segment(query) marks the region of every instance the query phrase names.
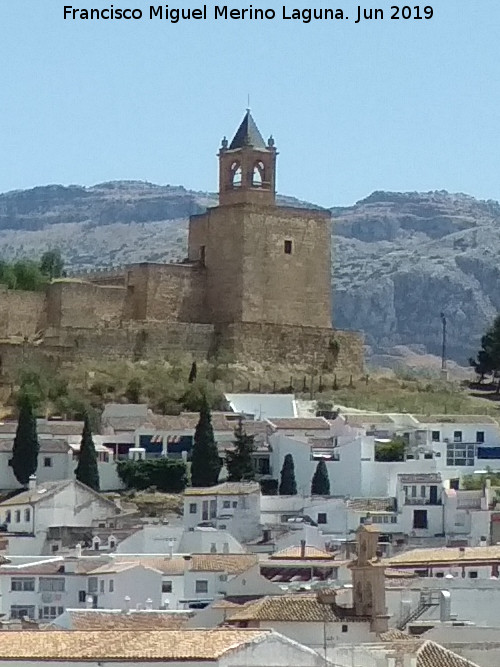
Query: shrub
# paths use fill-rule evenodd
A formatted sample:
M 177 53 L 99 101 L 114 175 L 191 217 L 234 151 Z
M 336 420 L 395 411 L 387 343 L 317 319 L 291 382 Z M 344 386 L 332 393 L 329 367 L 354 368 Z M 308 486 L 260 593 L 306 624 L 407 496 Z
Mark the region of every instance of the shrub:
M 159 491 L 171 493 L 179 493 L 183 491 L 187 484 L 187 469 L 184 461 L 176 459 L 161 458 L 159 459 L 148 459 L 140 461 L 118 461 L 117 468 L 120 478 L 128 489 L 145 490 L 151 487 L 156 487 Z

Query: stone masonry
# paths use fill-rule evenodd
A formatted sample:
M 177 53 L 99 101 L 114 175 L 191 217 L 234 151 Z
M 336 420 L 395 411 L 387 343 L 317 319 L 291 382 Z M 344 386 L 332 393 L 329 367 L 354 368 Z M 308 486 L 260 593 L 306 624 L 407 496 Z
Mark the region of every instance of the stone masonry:
M 191 353 L 194 358 L 207 358 L 221 354 L 243 363 L 257 362 L 284 367 L 361 374 L 363 370 L 363 340 L 360 334 L 332 329 L 330 269 L 330 213 L 326 211 L 277 206 L 275 201 L 276 151 L 272 137 L 265 143 L 248 111 L 230 145 L 224 137 L 219 154 L 219 205 L 189 220 L 188 258 L 181 264 L 144 263 L 130 266 L 121 273 L 97 273 L 82 279 L 54 280 L 43 293 L 0 291 L 0 372 L 9 377 L 23 358 L 39 358 L 52 362 L 91 359 L 129 358 L 138 359 L 166 356 L 173 350 Z

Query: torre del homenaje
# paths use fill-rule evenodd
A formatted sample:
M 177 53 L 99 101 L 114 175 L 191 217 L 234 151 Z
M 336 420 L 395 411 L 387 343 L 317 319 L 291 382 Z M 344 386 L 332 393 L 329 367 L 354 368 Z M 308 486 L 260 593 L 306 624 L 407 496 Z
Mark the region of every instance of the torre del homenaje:
M 256 362 L 288 367 L 361 374 L 363 365 L 362 337 L 356 333 L 335 330 L 332 326 L 331 289 L 331 240 L 329 211 L 276 205 L 276 149 L 272 136 L 266 143 L 248 110 L 232 141 L 223 140 L 219 151 L 219 205 L 190 218 L 187 260 L 174 264 L 140 263 L 121 270 L 52 281 L 45 292 L 0 291 L 0 341 L 1 373 L 7 376 L 27 355 L 54 361 L 124 358 L 135 360 L 165 356 L 174 350 L 190 353 L 196 358 L 223 356 L 244 363 Z

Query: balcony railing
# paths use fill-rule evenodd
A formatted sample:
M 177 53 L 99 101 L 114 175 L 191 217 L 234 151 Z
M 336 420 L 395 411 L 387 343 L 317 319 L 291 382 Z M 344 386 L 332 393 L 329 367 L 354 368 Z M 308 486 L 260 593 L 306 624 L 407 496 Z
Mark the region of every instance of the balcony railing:
M 435 499 L 426 498 L 422 497 L 418 498 L 418 497 L 413 498 L 411 497 L 406 497 L 404 503 L 404 504 L 409 505 L 432 505 L 434 506 L 443 504 L 441 498 Z

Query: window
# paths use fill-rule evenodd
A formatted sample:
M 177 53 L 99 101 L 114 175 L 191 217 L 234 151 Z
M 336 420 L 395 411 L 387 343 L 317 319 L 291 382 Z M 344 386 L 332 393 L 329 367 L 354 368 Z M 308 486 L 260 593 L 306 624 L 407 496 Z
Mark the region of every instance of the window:
M 211 553 L 217 553 L 217 547 L 216 543 L 211 543 L 210 552 Z
M 65 588 L 65 581 L 64 577 L 40 577 L 39 582 L 39 592 L 64 592 Z
M 59 544 L 55 543 L 51 545 L 51 552 L 54 553 L 58 552 L 59 550 Z
M 432 431 L 431 434 L 431 438 L 433 442 L 439 442 L 440 440 L 440 431 Z
M 348 632 L 348 625 L 344 624 L 343 624 L 341 628 L 342 633 L 344 633 Z
M 209 516 L 208 511 L 209 504 L 208 506 L 208 501 L 204 500 L 203 502 L 202 500 L 202 521 L 208 521 Z
M 39 619 L 46 620 L 53 620 L 62 614 L 64 610 L 63 607 L 49 606 L 39 607 Z
M 327 522 L 327 514 L 325 513 L 318 513 L 317 518 L 317 523 L 320 524 L 326 524 Z
M 264 175 L 265 171 L 264 164 L 259 160 L 254 167 L 252 177 L 252 185 L 255 187 L 261 187 L 264 179 Z
M 427 529 L 428 527 L 427 510 L 414 510 L 413 515 L 413 529 Z
M 35 591 L 35 578 L 19 577 L 11 577 L 11 591 Z
M 227 575 L 228 574 L 222 574 L 219 576 L 219 580 L 222 582 L 226 582 L 228 578 Z
M 285 240 L 284 243 L 284 253 L 287 254 L 292 254 L 292 241 L 290 240 Z
M 217 500 L 215 499 L 211 500 L 210 501 L 210 517 L 211 519 L 216 518 L 217 514 Z
M 223 509 L 227 509 L 231 507 L 231 505 L 230 501 L 223 501 Z
M 16 510 L 15 513 L 15 522 L 18 523 L 21 521 L 21 512 L 20 510 Z
M 197 503 L 190 503 L 189 506 L 189 513 L 192 514 L 196 514 L 197 512 Z
M 468 577 L 472 579 L 477 579 L 478 577 L 478 571 L 469 571 L 468 573 Z
M 397 516 L 391 516 L 391 522 L 392 524 L 396 524 L 397 522 Z
M 426 496 L 426 488 L 423 484 L 420 489 L 420 496 L 423 498 L 427 497 Z
M 403 489 L 405 496 L 408 497 L 408 496 L 409 487 L 408 486 L 404 486 Z
M 435 574 L 436 578 L 444 578 L 444 572 L 438 572 Z
M 417 496 L 417 488 L 415 485 L 411 487 L 411 496 L 412 498 L 416 498 Z
M 51 466 L 52 468 L 52 458 L 50 457 L 44 457 L 43 462 L 44 467 L 50 468 Z
M 198 593 L 208 593 L 208 581 L 206 580 L 196 580 L 195 585 L 195 592 Z
M 237 501 L 233 501 L 232 503 L 232 507 L 235 509 L 236 509 L 238 505 Z
M 11 605 L 10 610 L 10 615 L 12 619 L 21 619 L 25 617 L 34 620 L 35 618 L 35 606 L 27 605 Z
M 98 587 L 98 581 L 97 577 L 90 577 L 88 580 L 88 592 L 92 594 L 93 593 L 97 593 Z
M 172 593 L 172 581 L 163 581 L 162 584 L 162 593 Z
M 100 580 L 100 593 L 104 593 L 105 591 L 105 582 L 104 580 Z
M 78 594 L 78 599 L 79 603 L 85 603 L 86 601 L 86 596 L 87 598 L 86 591 L 84 590 L 80 590 Z
M 462 431 L 454 431 L 453 440 L 456 443 L 461 443 L 462 441 Z
M 484 443 L 485 439 L 485 436 L 484 431 L 477 431 L 476 434 L 476 443 L 480 443 L 480 444 Z
M 5 523 L 9 524 L 11 521 L 11 511 L 9 510 L 6 511 L 5 519 Z
M 475 444 L 464 444 L 457 442 L 456 444 L 447 444 L 447 466 L 474 466 L 475 456 Z
M 24 520 L 25 522 L 29 522 L 31 518 L 31 512 L 29 508 L 26 508 L 24 512 Z

